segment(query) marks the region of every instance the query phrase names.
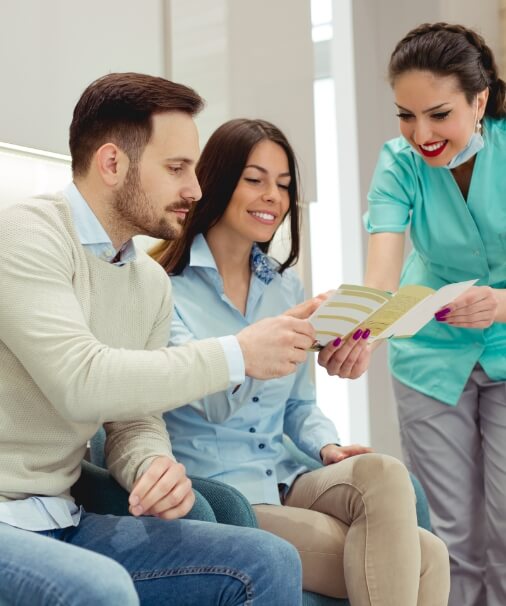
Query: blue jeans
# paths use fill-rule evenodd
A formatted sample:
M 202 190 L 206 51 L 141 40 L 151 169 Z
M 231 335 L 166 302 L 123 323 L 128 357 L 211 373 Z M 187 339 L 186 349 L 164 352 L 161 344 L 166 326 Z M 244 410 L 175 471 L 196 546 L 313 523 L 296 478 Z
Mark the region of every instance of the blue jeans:
M 273 606 L 300 606 L 302 599 L 300 559 L 296 550 L 288 543 L 264 531 L 191 520 L 165 521 L 150 517 L 120 517 L 84 513 L 78 527 L 41 532 L 24 531 L 0 522 L 0 604 L 20 606 L 136 606 L 140 604 L 148 606 L 234 606 L 238 605 Z

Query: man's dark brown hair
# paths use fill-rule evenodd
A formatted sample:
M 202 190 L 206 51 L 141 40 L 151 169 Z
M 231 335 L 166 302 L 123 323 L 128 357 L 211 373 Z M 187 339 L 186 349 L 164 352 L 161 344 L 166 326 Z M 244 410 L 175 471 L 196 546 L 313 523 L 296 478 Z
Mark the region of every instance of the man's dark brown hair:
M 156 76 L 129 72 L 131 73 L 112 73 L 95 80 L 85 89 L 74 110 L 72 122 L 70 128 L 69 145 L 72 158 L 72 169 L 74 176 L 84 176 L 88 171 L 92 156 L 103 143 L 112 142 L 119 146 L 127 155 L 132 163 L 136 163 L 152 134 L 152 118 L 154 114 L 172 111 L 180 111 L 193 116 L 201 110 L 204 104 L 203 100 L 193 89 Z

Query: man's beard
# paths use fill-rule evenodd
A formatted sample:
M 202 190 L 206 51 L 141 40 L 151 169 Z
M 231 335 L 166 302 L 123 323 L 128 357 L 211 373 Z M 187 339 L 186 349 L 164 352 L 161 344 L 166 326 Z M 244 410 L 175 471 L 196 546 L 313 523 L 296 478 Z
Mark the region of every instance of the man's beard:
M 116 193 L 113 202 L 113 208 L 115 215 L 115 220 L 121 221 L 124 227 L 136 235 L 145 235 L 160 239 L 171 240 L 177 239 L 181 236 L 183 220 L 176 218 L 177 225 L 171 224 L 165 216 L 156 217 L 155 207 L 151 199 L 141 187 L 139 171 L 137 165 L 130 165 L 124 184 Z M 189 209 L 190 204 L 184 200 L 166 205 L 163 209 L 167 212 L 180 209 Z

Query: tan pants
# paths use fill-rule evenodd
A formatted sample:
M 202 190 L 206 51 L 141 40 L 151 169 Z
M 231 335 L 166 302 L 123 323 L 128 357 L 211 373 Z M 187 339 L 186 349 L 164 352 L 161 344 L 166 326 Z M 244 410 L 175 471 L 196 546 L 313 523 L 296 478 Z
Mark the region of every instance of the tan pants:
M 441 540 L 431 533 L 417 527 L 414 491 L 405 466 L 395 458 L 377 454 L 365 454 L 352 457 L 338 463 L 302 475 L 293 484 L 282 506 L 268 505 L 254 505 L 260 527 L 286 539 L 299 550 L 303 566 L 303 583 L 304 589 L 334 597 L 349 597 L 352 606 L 447 606 L 449 591 L 449 559 L 447 549 Z

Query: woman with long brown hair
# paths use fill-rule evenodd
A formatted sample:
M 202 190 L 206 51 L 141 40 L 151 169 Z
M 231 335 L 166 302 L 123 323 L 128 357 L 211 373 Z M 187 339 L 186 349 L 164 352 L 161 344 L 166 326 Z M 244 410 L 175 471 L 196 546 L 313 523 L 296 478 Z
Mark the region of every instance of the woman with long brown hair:
M 165 415 L 175 456 L 184 463 L 189 473 L 216 478 L 241 490 L 253 505 L 260 526 L 288 540 L 298 548 L 303 564 L 304 588 L 334 597 L 349 597 L 352 605 L 445 606 L 448 593 L 448 556 L 445 546 L 433 535 L 417 527 L 413 490 L 405 467 L 394 458 L 373 453 L 361 445 L 341 446 L 333 424 L 317 407 L 308 362 L 287 378 L 268 381 L 248 380 L 240 386 L 191 403 Z M 295 271 L 289 268 L 299 254 L 299 203 L 297 165 L 292 148 L 281 131 L 266 121 L 241 119 L 225 123 L 211 136 L 196 167 L 203 194 L 179 242 L 162 244 L 155 255 L 172 277 L 175 306 L 171 341 L 175 344 L 193 339 L 230 334 L 266 316 L 279 314 L 303 302 L 303 290 Z M 279 263 L 267 254 L 275 232 L 284 220 L 290 223 L 291 247 L 286 259 Z M 283 434 L 287 434 L 301 450 L 324 465 L 314 472 L 295 461 L 283 447 Z M 360 333 L 350 354 L 357 355 L 366 347 Z

